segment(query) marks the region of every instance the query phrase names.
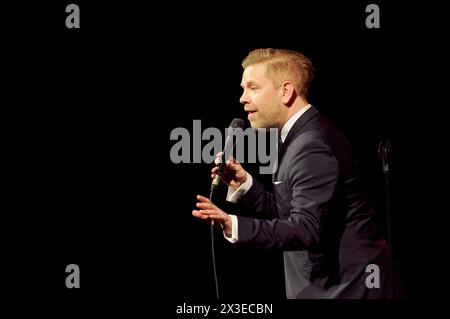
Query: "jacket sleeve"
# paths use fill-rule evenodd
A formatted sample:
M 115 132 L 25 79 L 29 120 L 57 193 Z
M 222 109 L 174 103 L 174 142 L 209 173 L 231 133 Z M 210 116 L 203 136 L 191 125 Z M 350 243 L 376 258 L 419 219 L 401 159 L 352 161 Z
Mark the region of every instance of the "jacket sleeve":
M 290 210 L 288 219 L 275 218 L 271 220 L 253 219 L 246 217 L 238 216 L 238 243 L 263 248 L 278 248 L 284 250 L 303 250 L 318 243 L 322 234 L 323 225 L 327 222 L 332 204 L 332 200 L 337 188 L 339 175 L 339 166 L 329 147 L 322 140 L 315 138 L 306 138 L 307 142 L 302 143 L 295 155 L 290 160 L 288 177 L 283 183 L 289 183 L 292 193 L 292 199 L 290 203 Z M 268 199 L 263 199 L 258 207 L 264 207 L 264 203 L 269 203 Z
M 257 180 L 258 179 L 253 178 L 253 183 L 251 187 L 239 201 L 238 204 L 239 210 L 241 214 L 247 217 L 262 219 L 271 219 L 278 218 L 278 213 L 275 200 L 275 197 L 273 193 L 265 190 L 263 184 Z

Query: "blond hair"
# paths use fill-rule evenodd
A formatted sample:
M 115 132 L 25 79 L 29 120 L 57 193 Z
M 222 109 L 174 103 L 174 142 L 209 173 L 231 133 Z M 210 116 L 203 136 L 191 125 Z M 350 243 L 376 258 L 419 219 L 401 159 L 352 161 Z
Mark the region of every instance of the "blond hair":
M 242 65 L 244 69 L 251 65 L 260 64 L 264 64 L 267 66 L 266 73 L 267 77 L 273 81 L 275 87 L 279 87 L 283 81 L 288 80 L 292 81 L 300 96 L 307 97 L 308 91 L 313 78 L 314 69 L 311 61 L 304 54 L 292 50 L 267 48 L 265 49 L 257 49 L 250 52 L 247 57 L 243 60 Z

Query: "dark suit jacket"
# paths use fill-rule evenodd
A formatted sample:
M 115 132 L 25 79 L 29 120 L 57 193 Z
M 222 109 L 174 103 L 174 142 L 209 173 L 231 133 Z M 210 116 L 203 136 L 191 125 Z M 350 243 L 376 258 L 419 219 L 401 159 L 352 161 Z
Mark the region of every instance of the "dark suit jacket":
M 238 216 L 238 245 L 282 249 L 284 257 L 287 298 L 391 298 L 389 287 L 391 271 L 385 242 L 379 235 L 375 226 L 373 212 L 363 192 L 356 161 L 350 146 L 343 134 L 313 107 L 299 118 L 290 131 L 279 155 L 279 166 L 274 178 L 273 192 L 265 191 L 261 183 L 254 179 L 254 184 L 239 202 L 240 209 L 252 212 L 253 218 Z M 369 282 L 375 283 L 372 271 L 366 273 L 366 266 L 373 264 L 379 267 L 380 288 L 370 288 L 366 287 L 366 277 Z

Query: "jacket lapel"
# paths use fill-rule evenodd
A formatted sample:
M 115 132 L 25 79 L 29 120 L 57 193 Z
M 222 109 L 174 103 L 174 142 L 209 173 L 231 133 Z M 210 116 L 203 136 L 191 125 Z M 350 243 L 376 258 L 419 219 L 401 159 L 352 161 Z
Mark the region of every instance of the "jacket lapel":
M 293 140 L 300 130 L 305 124 L 319 113 L 317 109 L 312 107 L 303 114 L 299 118 L 292 127 L 287 136 L 281 148 L 278 153 L 277 166 L 276 172 L 272 176 L 272 183 L 274 183 L 277 177 L 279 172 L 279 168 L 285 152 L 288 146 Z
M 302 115 L 299 118 L 292 127 L 287 136 L 282 146 L 281 150 L 279 154 L 279 162 L 281 162 L 281 159 L 284 154 L 287 147 L 305 124 L 319 113 L 317 109 L 313 106 L 309 109 Z

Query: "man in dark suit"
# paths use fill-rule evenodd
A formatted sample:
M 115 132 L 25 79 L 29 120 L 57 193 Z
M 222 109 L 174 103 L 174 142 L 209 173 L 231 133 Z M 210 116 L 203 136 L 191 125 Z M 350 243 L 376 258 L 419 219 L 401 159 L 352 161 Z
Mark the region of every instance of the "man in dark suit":
M 307 92 L 313 76 L 312 62 L 305 56 L 295 51 L 274 49 L 258 49 L 250 53 L 243 62 L 244 71 L 241 84 L 243 91 L 240 101 L 248 113 L 248 118 L 253 128 L 278 128 L 280 137 L 277 169 L 273 177 L 273 190 L 265 191 L 261 183 L 248 174 L 236 160 L 227 163 L 222 179 L 229 187 L 229 200 L 237 203 L 240 208 L 253 218 L 227 214 L 203 196 L 198 196 L 197 210 L 192 211 L 194 216 L 220 223 L 228 240 L 237 244 L 268 249 L 274 248 L 283 250 L 287 298 L 389 298 L 393 296 L 390 289 L 391 275 L 390 263 L 386 244 L 377 231 L 372 210 L 365 196 L 358 171 L 357 163 L 350 146 L 343 134 L 307 102 Z M 217 166 L 212 171 L 212 178 L 216 176 Z

